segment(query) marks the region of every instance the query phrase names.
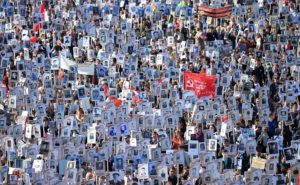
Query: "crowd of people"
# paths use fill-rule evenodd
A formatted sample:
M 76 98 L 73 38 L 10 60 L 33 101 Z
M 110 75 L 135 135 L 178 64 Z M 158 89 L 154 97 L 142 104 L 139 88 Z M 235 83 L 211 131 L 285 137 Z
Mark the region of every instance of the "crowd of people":
M 300 53 L 299 30 L 300 17 L 299 0 L 105 0 L 0 0 L 0 79 L 2 83 L 0 90 L 0 184 L 51 185 L 59 184 L 110 185 L 151 185 L 258 184 L 298 184 L 300 152 L 300 98 Z

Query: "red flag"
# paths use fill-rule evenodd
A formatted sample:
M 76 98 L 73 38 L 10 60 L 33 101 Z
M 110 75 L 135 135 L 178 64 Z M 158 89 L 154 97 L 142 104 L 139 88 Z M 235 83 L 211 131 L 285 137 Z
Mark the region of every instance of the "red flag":
M 207 76 L 206 75 L 206 70 L 205 69 L 201 71 L 200 74 L 201 75 Z
M 137 103 L 137 104 L 141 102 L 141 99 L 134 97 L 132 97 L 133 102 Z
M 222 124 L 223 122 L 227 122 L 228 121 L 228 117 L 226 116 L 222 117 L 221 120 Z
M 38 32 L 41 28 L 41 24 L 36 24 L 33 26 L 33 30 L 36 32 Z
M 122 100 L 116 99 L 118 98 L 110 97 L 109 96 L 110 102 L 113 102 L 116 107 L 118 107 L 122 105 Z
M 42 19 L 44 22 L 45 18 L 45 5 L 43 2 L 39 10 L 39 11 L 42 15 Z
M 44 13 L 45 11 L 45 6 L 43 2 L 42 5 L 40 7 L 39 11 L 40 13 Z
M 205 96 L 214 97 L 215 95 L 215 76 L 207 76 L 199 74 L 187 72 L 184 72 L 184 90 L 193 90 L 198 98 L 205 97 Z
M 36 43 L 37 42 L 37 38 L 33 36 L 33 37 L 30 38 L 30 42 L 32 43 Z
M 121 106 L 122 104 L 122 100 L 117 99 L 114 101 L 114 105 L 117 107 Z

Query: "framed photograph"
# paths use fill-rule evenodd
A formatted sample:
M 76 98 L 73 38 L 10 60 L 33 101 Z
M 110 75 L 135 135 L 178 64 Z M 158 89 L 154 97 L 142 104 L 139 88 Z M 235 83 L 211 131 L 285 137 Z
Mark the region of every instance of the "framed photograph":
M 99 106 L 95 107 L 93 107 L 93 119 L 96 120 L 100 120 L 101 118 L 101 116 L 102 108 Z
M 9 99 L 9 106 L 10 108 L 14 108 L 15 109 L 17 105 L 17 97 L 15 96 L 11 96 Z
M 77 176 L 77 169 L 75 168 L 71 168 L 73 169 L 67 169 L 65 173 L 66 173 L 66 177 L 68 180 L 69 181 L 74 182 L 72 183 L 76 182 Z
M 68 161 L 67 164 L 67 169 L 72 169 L 76 168 L 76 161 Z
M 149 178 L 148 163 L 144 164 L 139 164 L 138 167 L 138 178 L 141 179 L 145 179 Z
M 81 53 L 79 48 L 77 47 L 73 47 L 73 56 L 74 58 L 78 58 L 82 55 L 79 53 Z
M 89 48 L 90 42 L 90 37 L 88 36 L 84 36 L 83 39 L 83 47 Z
M 51 59 L 51 70 L 59 70 L 60 64 L 59 63 L 59 59 L 56 57 L 52 58 Z
M 279 153 L 278 142 L 276 141 L 270 141 L 269 143 L 268 141 L 267 150 L 270 155 L 278 155 Z
M 300 158 L 300 141 L 298 140 L 292 140 L 291 142 L 291 146 L 294 150 L 293 149 L 293 154 L 297 156 L 298 157 L 296 157 L 298 161 Z
M 16 62 L 17 66 L 17 70 L 20 71 L 26 70 L 25 69 L 25 65 L 24 67 L 25 63 L 24 61 L 18 61 Z
M 18 176 L 17 175 L 9 174 L 8 177 L 8 184 L 17 184 L 18 182 Z
M 149 176 L 156 176 L 157 174 L 157 168 L 155 163 L 154 162 L 150 162 L 149 164 L 148 162 L 148 168 Z
M 284 148 L 283 150 L 284 152 L 284 156 L 286 160 L 286 163 L 291 163 L 295 161 L 295 156 L 293 154 L 293 148 L 289 147 L 288 148 Z
M 168 110 L 170 105 L 169 104 L 169 99 L 161 99 L 160 104 L 161 104 L 160 108 L 161 106 L 161 109 L 166 110 Z
M 96 161 L 95 164 L 95 170 L 96 174 L 101 174 L 105 173 L 105 169 L 106 163 L 105 161 Z
M 198 155 L 199 150 L 198 146 L 199 147 L 198 141 L 196 141 L 190 140 L 188 143 L 188 153 L 192 156 Z
M 128 127 L 126 123 L 122 123 L 124 124 L 121 124 L 119 128 L 120 128 L 120 132 L 121 136 L 125 136 L 128 135 L 129 131 L 128 133 Z
M 16 72 L 15 70 L 11 70 L 11 74 L 10 72 L 11 76 L 10 77 L 11 81 L 16 81 L 16 83 L 19 79 L 19 73 L 16 69 Z
M 117 130 L 115 126 L 111 126 L 110 128 L 109 126 L 108 133 L 110 137 L 116 137 L 117 135 Z
M 277 183 L 277 181 L 278 177 L 273 175 L 273 174 L 271 175 L 262 175 L 261 179 L 261 183 L 264 185 L 276 185 Z
M 80 86 L 80 88 L 79 86 L 77 90 L 78 94 L 78 99 L 82 99 L 86 98 L 86 90 L 84 86 Z
M 251 139 L 247 141 L 246 147 L 246 151 L 248 155 L 251 155 L 256 153 L 256 143 L 257 145 L 256 141 L 257 140 Z
M 87 134 L 87 143 L 90 144 L 96 144 L 96 131 L 93 127 L 93 129 L 89 128 L 91 129 L 88 129 Z
M 127 28 L 127 22 L 126 21 L 122 21 L 121 25 L 121 29 L 122 33 L 124 33 L 128 31 Z
M 199 149 L 199 153 L 205 153 L 206 151 L 206 143 L 204 142 L 199 142 L 201 143 L 197 143 L 199 144 L 198 149 Z
M 276 174 L 277 172 L 277 165 L 278 161 L 274 160 L 268 160 L 266 164 L 266 170 L 267 174 Z
M 3 57 L 1 61 L 1 66 L 2 68 L 6 68 L 8 66 L 9 58 L 7 57 Z
M 63 92 L 65 101 L 66 100 L 72 100 L 72 90 L 68 89 L 64 89 Z
M 158 176 L 162 182 L 164 182 L 168 181 L 168 167 L 166 166 L 158 166 L 157 168 L 157 172 Z
M 288 121 L 288 108 L 284 107 L 285 108 L 279 108 L 277 112 L 278 117 L 278 121 Z
M 208 142 L 208 150 L 211 151 L 216 151 L 217 149 L 217 140 L 213 139 L 209 139 Z
M 212 183 L 213 178 L 212 180 L 212 174 L 211 176 L 212 171 L 208 170 L 205 170 L 202 175 L 202 179 L 205 184 L 209 184 Z
M 101 93 L 99 88 L 92 88 L 91 91 L 91 101 L 98 101 L 96 102 L 100 101 L 100 95 Z
M 64 44 L 69 47 L 72 45 L 72 40 L 71 36 L 64 36 L 63 40 L 64 38 Z
M 114 166 L 115 170 L 124 170 L 125 164 L 124 157 L 121 155 L 117 156 L 115 156 L 114 159 Z

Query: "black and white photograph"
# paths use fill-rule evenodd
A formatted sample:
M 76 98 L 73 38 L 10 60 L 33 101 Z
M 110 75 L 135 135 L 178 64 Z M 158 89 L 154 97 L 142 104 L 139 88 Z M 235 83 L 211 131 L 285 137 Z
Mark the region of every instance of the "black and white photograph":
M 124 136 L 128 134 L 128 129 L 127 124 L 121 124 L 120 127 L 120 133 L 123 137 Z
M 149 176 L 148 165 L 147 163 L 145 164 L 139 164 L 138 167 L 138 175 L 139 179 L 147 179 Z
M 0 77 L 2 84 L 0 91 L 0 137 L 4 142 L 0 148 L 1 164 L 0 184 L 110 184 L 114 185 L 133 184 L 163 185 L 222 184 L 298 184 L 298 177 L 300 153 L 300 131 L 298 127 L 300 105 L 299 101 L 300 57 L 299 29 L 300 17 L 299 1 L 231 1 L 193 1 L 165 0 L 117 1 L 105 2 L 93 0 L 86 2 L 82 0 L 69 1 L 63 0 L 58 3 L 51 1 L 15 1 L 1 0 L 0 5 Z
M 124 168 L 124 164 L 125 166 L 124 161 L 124 160 L 122 156 L 118 156 L 114 158 L 115 168 L 115 169 L 119 170 L 123 170 Z
M 211 151 L 216 151 L 217 149 L 217 140 L 213 139 L 209 139 L 208 142 L 208 150 Z
M 291 148 L 284 148 L 283 150 L 285 159 L 286 161 L 286 163 L 290 163 L 294 162 L 295 158 L 296 159 L 294 155 L 293 154 L 293 149 Z
M 86 96 L 86 91 L 85 87 L 81 86 L 83 87 L 78 88 L 77 90 L 78 94 L 78 98 L 81 99 L 85 98 Z
M 273 142 L 268 142 L 268 152 L 270 155 L 279 154 L 278 143 L 279 142 L 273 141 L 275 142 L 271 141 Z
M 11 71 L 11 80 L 14 81 L 18 81 L 19 77 L 19 72 L 17 71 Z
M 119 185 L 124 184 L 124 174 L 119 171 L 114 171 L 116 172 L 110 172 L 109 175 L 109 184 Z

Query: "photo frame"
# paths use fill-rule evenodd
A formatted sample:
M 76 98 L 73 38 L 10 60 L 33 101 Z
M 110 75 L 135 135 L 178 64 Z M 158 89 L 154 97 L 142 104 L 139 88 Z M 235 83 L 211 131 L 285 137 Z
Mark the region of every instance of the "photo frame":
M 286 148 L 283 149 L 284 156 L 286 160 L 286 163 L 293 163 L 295 160 L 295 156 L 293 154 L 293 149 L 290 147 Z
M 105 173 L 105 169 L 106 163 L 105 161 L 96 161 L 95 164 L 95 170 L 96 174 L 101 174 Z
M 217 149 L 217 140 L 215 139 L 209 139 L 208 142 L 208 150 L 211 151 L 216 151 Z
M 86 90 L 84 86 L 81 86 L 77 88 L 78 98 L 78 99 L 82 100 L 82 99 L 86 98 Z
M 278 142 L 276 141 L 269 141 L 267 145 L 267 150 L 270 155 L 279 155 L 279 151 Z
M 67 47 L 71 47 L 72 43 L 72 39 L 71 36 L 65 36 L 63 37 L 64 43 Z
M 88 36 L 84 36 L 83 39 L 83 47 L 89 48 L 90 42 L 90 37 Z
M 167 166 L 158 166 L 157 168 L 157 172 L 158 176 L 162 182 L 164 182 L 168 181 L 168 170 Z
M 266 173 L 272 175 L 277 173 L 277 163 L 279 163 L 275 160 L 268 160 L 266 164 Z

